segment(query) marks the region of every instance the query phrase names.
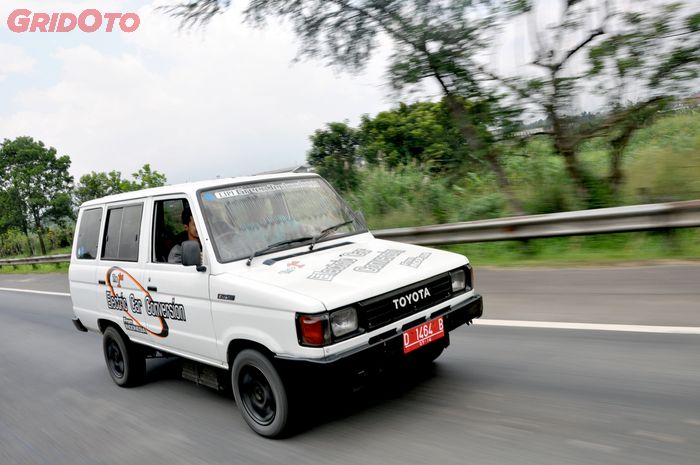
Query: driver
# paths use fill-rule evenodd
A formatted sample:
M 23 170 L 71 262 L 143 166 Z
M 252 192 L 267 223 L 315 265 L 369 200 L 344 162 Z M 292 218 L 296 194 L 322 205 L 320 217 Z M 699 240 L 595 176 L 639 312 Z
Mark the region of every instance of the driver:
M 187 240 L 195 240 L 199 242 L 198 232 L 190 208 L 186 207 L 182 212 L 181 219 L 184 229 L 187 234 Z M 176 244 L 171 250 L 168 256 L 168 263 L 178 264 L 182 263 L 182 244 Z M 200 244 L 200 250 L 201 248 L 201 242 Z

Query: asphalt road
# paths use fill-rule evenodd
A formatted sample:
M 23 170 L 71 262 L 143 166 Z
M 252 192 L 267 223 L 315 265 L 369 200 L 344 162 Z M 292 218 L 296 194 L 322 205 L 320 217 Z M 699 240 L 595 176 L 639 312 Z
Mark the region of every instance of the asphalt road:
M 451 334 L 452 345 L 431 370 L 411 373 L 358 394 L 341 396 L 319 410 L 332 413 L 316 420 L 296 436 L 280 441 L 265 440 L 253 434 L 241 419 L 232 399 L 176 377 L 173 363 L 149 361 L 149 383 L 133 390 L 118 388 L 109 377 L 102 358 L 100 337 L 77 332 L 71 325 L 70 300 L 65 297 L 0 291 L 0 464 L 266 464 L 412 464 L 416 463 L 473 464 L 699 464 L 700 448 L 700 336 L 476 326 L 463 327 Z M 612 310 L 628 296 L 634 303 L 645 299 L 632 294 L 638 275 L 627 278 L 627 270 L 616 270 L 620 297 L 567 281 L 561 271 L 546 275 L 521 271 L 494 272 L 491 284 L 486 270 L 477 279 L 486 297 L 486 311 L 493 319 L 491 308 L 511 302 L 518 309 L 502 309 L 499 318 L 514 318 L 505 311 L 520 312 L 542 306 L 526 303 L 531 295 L 541 296 L 550 315 L 567 315 L 566 309 L 581 310 L 576 297 L 567 308 L 565 288 L 603 303 L 610 301 Z M 658 295 L 659 309 L 677 317 L 671 324 L 694 323 L 700 300 L 688 277 L 673 305 L 664 305 L 667 290 L 657 283 L 647 295 Z M 508 293 L 492 296 L 488 287 L 501 282 L 499 289 L 533 289 L 522 299 Z M 679 278 L 697 274 L 698 267 L 679 271 Z M 1 277 L 0 287 L 20 287 L 17 283 Z M 556 274 L 562 281 L 540 282 Z M 531 279 L 532 287 L 518 279 Z M 576 318 L 585 322 L 586 312 Z

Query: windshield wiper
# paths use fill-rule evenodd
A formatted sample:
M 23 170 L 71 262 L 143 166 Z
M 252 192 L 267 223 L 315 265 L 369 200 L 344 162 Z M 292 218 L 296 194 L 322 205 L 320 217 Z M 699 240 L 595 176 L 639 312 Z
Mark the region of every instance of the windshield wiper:
M 327 236 L 332 232 L 335 232 L 338 228 L 352 223 L 356 220 L 352 219 L 354 220 L 349 220 L 335 225 L 327 228 L 323 230 L 317 235 L 312 238 L 312 241 L 309 247 L 309 250 L 312 251 L 316 243 L 320 240 Z
M 288 240 L 280 241 L 269 245 L 262 249 L 253 252 L 249 258 L 246 264 L 250 267 L 252 261 L 255 257 L 263 254 L 269 251 L 282 246 L 291 244 L 299 242 L 304 242 L 315 239 L 311 236 L 307 236 Z

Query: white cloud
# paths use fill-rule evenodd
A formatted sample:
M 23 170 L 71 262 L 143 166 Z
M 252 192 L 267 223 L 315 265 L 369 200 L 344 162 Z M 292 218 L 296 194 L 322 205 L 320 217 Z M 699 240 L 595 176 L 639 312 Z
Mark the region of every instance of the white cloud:
M 10 74 L 29 74 L 34 68 L 35 64 L 35 60 L 30 56 L 20 47 L 12 45 L 0 43 L 0 57 L 3 57 L 0 61 L 0 80 L 2 80 Z
M 29 134 L 71 156 L 75 177 L 92 170 L 101 171 L 116 169 L 128 174 L 147 162 L 168 176 L 170 183 L 251 173 L 304 162 L 310 133 L 327 122 L 349 118 L 355 123 L 363 113 L 375 113 L 389 107 L 382 78 L 383 68 L 380 57 L 358 78 L 335 73 L 318 62 L 290 64 L 297 51 L 293 33 L 283 26 L 273 25 L 260 31 L 241 24 L 241 16 L 235 10 L 217 18 L 205 29 L 188 33 L 178 32 L 177 22 L 149 6 L 139 10 L 142 22 L 138 32 L 124 36 L 124 45 L 117 50 L 91 45 L 91 35 L 85 35 L 84 44 L 55 50 L 51 56 L 61 64 L 55 71 L 56 79 L 51 85 L 29 87 L 15 95 L 13 104 L 17 111 L 0 117 L 0 135 L 8 137 Z

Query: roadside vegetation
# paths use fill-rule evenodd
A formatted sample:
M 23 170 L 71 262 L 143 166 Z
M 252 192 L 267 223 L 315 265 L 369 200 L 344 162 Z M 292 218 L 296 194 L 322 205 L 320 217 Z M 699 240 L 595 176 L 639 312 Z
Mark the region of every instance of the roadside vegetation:
M 71 161 L 69 155 L 59 155 L 56 149 L 27 136 L 22 136 L 12 140 L 6 139 L 0 143 L 0 258 L 10 258 L 65 253 L 70 250 L 73 237 L 77 207 L 85 201 L 107 195 L 165 185 L 167 180 L 164 175 L 153 170 L 148 163 L 132 175 L 132 179 L 123 178 L 121 172 L 114 170 L 108 173 L 94 172 L 82 176 L 76 184 L 69 172 Z
M 286 20 L 300 40 L 299 58 L 314 58 L 342 70 L 360 73 L 380 49 L 387 49 L 386 83 L 396 103 L 393 109 L 364 117 L 355 128 L 347 122 L 329 122 L 312 134 L 308 162 L 366 216 L 372 229 L 421 225 L 700 198 L 700 11 L 692 1 L 668 3 L 646 0 L 622 4 L 600 0 L 516 0 L 501 2 L 465 2 L 461 0 L 359 0 L 352 2 L 329 0 L 269 0 L 244 2 L 244 14 L 249 23 L 262 27 L 269 21 Z M 165 184 L 166 177 L 146 165 L 128 180 L 117 171 L 84 175 L 77 184 L 67 172 L 71 158 L 27 136 L 0 143 L 0 256 L 41 255 L 70 246 L 76 205 L 90 198 Z M 490 263 L 620 260 L 664 257 L 699 258 L 697 229 L 670 234 L 648 233 L 459 246 L 455 248 Z M 204 26 L 232 5 L 228 0 L 176 0 L 161 9 L 188 27 Z M 524 25 L 532 50 L 510 71 L 492 68 L 482 58 L 509 40 L 503 32 L 516 23 Z M 542 10 L 555 8 L 558 14 L 541 22 Z M 437 94 L 418 102 L 414 96 L 427 94 L 427 89 L 437 89 Z M 581 103 L 595 99 L 596 110 Z
M 467 172 L 455 178 L 448 175 L 437 175 L 413 162 L 395 167 L 373 166 L 356 171 L 356 187 L 345 194 L 354 208 L 363 211 L 372 229 L 413 226 L 503 217 L 512 214 L 496 182 L 488 172 Z M 630 142 L 623 164 L 626 175 L 617 201 L 612 201 L 604 190 L 596 201 L 601 207 L 700 199 L 700 111 L 664 115 L 653 123 L 639 130 Z M 691 229 L 668 232 L 649 232 L 505 242 L 457 245 L 445 248 L 465 254 L 478 264 L 505 266 L 582 264 L 669 259 L 700 259 L 700 229 Z M 575 210 L 583 208 L 559 158 L 552 154 L 546 138 L 534 138 L 521 148 L 521 155 L 511 159 L 507 168 L 509 179 L 526 214 L 541 214 Z M 581 154 L 585 166 L 597 176 L 603 177 L 607 168 L 604 152 L 597 143 L 589 143 Z

